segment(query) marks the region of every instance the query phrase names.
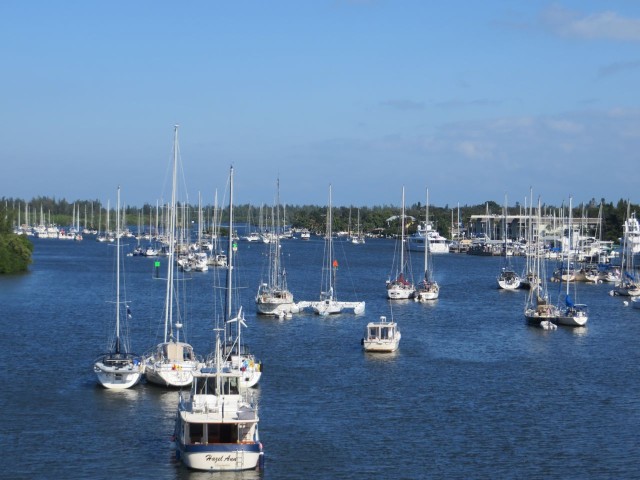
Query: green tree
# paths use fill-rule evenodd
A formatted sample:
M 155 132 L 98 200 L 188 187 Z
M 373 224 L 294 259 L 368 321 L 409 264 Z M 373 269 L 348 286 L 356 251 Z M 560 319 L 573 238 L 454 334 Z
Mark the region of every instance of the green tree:
M 6 274 L 22 272 L 26 271 L 32 260 L 31 257 L 33 249 L 33 245 L 26 236 L 14 234 L 12 230 L 13 218 L 4 206 L 0 208 L 0 274 Z

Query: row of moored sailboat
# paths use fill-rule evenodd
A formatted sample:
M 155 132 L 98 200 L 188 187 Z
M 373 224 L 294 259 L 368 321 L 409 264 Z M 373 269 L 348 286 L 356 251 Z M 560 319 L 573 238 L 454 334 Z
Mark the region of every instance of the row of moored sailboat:
M 116 238 L 116 318 L 115 333 L 110 351 L 99 356 L 93 367 L 100 384 L 109 389 L 126 389 L 138 383 L 144 374 L 147 381 L 166 387 L 191 387 L 190 393 L 181 392 L 177 411 L 174 436 L 176 455 L 187 467 L 200 470 L 247 470 L 261 467 L 264 457 L 258 431 L 259 416 L 257 402 L 250 388 L 257 384 L 261 376 L 261 365 L 244 347 L 241 341 L 241 329 L 245 325 L 242 307 L 235 307 L 233 291 L 233 268 L 227 268 L 224 325 L 215 325 L 215 348 L 203 361 L 197 357 L 192 346 L 181 337 L 182 324 L 179 294 L 183 288 L 177 274 L 175 260 L 168 261 L 164 315 L 164 338 L 149 355 L 138 356 L 130 352 L 123 324 L 130 311 L 126 300 L 121 300 L 120 277 L 121 269 L 120 236 Z M 173 181 L 170 214 L 169 245 L 173 245 L 176 226 L 178 152 L 177 125 L 174 131 Z M 233 201 L 233 168 L 230 174 L 230 206 Z M 233 266 L 231 242 L 230 237 L 229 264 Z M 118 188 L 118 212 L 121 192 Z

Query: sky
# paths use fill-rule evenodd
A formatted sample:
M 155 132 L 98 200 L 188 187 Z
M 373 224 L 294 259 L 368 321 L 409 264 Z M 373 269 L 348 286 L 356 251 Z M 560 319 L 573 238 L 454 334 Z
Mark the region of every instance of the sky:
M 90 1 L 2 0 L 0 10 L 0 198 L 54 197 L 58 199 L 114 201 L 118 185 L 125 204 L 140 206 L 169 198 L 174 125 L 179 125 L 180 155 L 189 202 L 211 204 L 216 190 L 222 198 L 233 165 L 236 203 L 273 204 L 279 178 L 281 202 L 293 205 L 327 205 L 331 184 L 333 205 L 352 206 L 400 205 L 404 187 L 407 204 L 425 201 L 427 188 L 432 206 L 475 205 L 490 201 L 524 204 L 531 192 L 545 204 L 559 205 L 571 196 L 574 204 L 596 200 L 639 202 L 640 110 L 640 2 L 634 0 L 486 1 L 377 0 L 239 1 L 192 0 L 187 2 L 152 0 L 94 2 Z

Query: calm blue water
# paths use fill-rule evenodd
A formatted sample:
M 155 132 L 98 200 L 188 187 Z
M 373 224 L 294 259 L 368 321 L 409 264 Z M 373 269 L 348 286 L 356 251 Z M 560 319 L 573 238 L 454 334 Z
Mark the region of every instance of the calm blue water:
M 366 322 L 391 313 L 383 285 L 391 269 L 394 246 L 391 240 L 370 240 L 364 247 L 337 242 L 339 300 L 366 299 L 368 311 L 362 316 L 344 315 L 326 318 L 303 314 L 284 321 L 255 316 L 253 299 L 264 265 L 267 246 L 239 242 L 239 273 L 249 327 L 243 335 L 264 364 L 265 373 L 257 390 L 261 407 L 261 435 L 266 453 L 265 471 L 222 474 L 191 472 L 175 462 L 169 446 L 178 393 L 143 384 L 122 393 L 97 387 L 91 364 L 105 346 L 113 296 L 113 248 L 86 238 L 83 242 L 35 240 L 34 263 L 29 274 L 0 278 L 2 419 L 0 445 L 3 457 L 1 478 L 221 478 L 225 479 L 374 478 L 639 478 L 638 453 L 640 418 L 640 312 L 607 295 L 608 285 L 579 285 L 578 299 L 591 307 L 588 328 L 545 331 L 527 326 L 522 316 L 525 292 L 501 292 L 495 286 L 501 259 L 460 255 L 435 256 L 435 268 L 442 295 L 435 304 L 393 303 L 393 316 L 404 334 L 399 351 L 392 356 L 364 355 L 359 342 Z M 133 311 L 132 343 L 140 354 L 154 344 L 162 313 L 164 282 L 153 279 L 153 259 L 130 257 L 126 259 L 127 294 Z M 323 244 L 322 240 L 282 242 L 289 285 L 297 300 L 316 300 L 319 291 Z M 211 350 L 213 271 L 193 275 L 189 285 L 187 334 L 200 354 Z M 421 257 L 414 253 L 414 273 L 419 277 Z

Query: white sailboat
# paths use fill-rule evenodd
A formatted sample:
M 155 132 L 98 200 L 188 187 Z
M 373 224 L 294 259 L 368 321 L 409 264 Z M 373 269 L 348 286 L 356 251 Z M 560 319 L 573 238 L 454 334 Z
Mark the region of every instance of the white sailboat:
M 564 302 L 563 306 L 558 305 L 558 310 L 557 323 L 561 325 L 570 326 L 584 326 L 588 320 L 587 306 L 584 304 L 579 304 L 575 303 L 570 294 L 570 288 L 571 282 L 565 281 L 566 287 Z M 570 196 L 569 203 L 568 226 L 568 248 L 566 254 L 566 267 L 568 272 L 570 267 L 573 235 L 572 210 L 572 199 Z M 576 282 L 572 282 L 574 286 L 574 298 L 577 292 Z
M 534 251 L 537 252 L 537 244 L 532 248 L 534 239 L 533 230 L 533 196 L 532 189 L 530 189 L 530 199 L 528 215 L 529 222 L 525 225 L 526 227 L 527 247 L 525 253 L 525 264 L 522 275 L 520 277 L 520 288 L 525 289 L 535 288 L 541 280 L 534 271 L 535 269 L 532 265 L 534 258 Z M 525 198 L 525 213 L 526 211 L 526 196 Z
M 227 255 L 220 246 L 220 235 L 219 212 L 217 194 L 217 189 L 214 196 L 213 219 L 212 226 L 213 224 L 213 246 L 206 264 L 216 267 L 226 268 L 228 264 L 228 260 Z
M 190 393 L 186 394 L 181 391 L 175 424 L 174 437 L 177 459 L 192 469 L 210 471 L 237 471 L 262 468 L 264 464 L 264 455 L 258 428 L 259 421 L 258 404 L 252 391 L 240 388 L 241 380 L 239 371 L 227 367 L 222 356 L 219 330 L 217 330 L 213 364 L 196 372 L 194 376 Z
M 400 260 L 397 266 L 397 272 L 394 280 L 388 279 L 386 283 L 387 297 L 393 300 L 412 298 L 415 292 L 415 287 L 411 278 L 407 279 L 407 272 L 404 270 L 409 266 L 408 257 L 405 260 L 405 251 L 406 247 L 405 242 L 405 191 L 403 185 L 402 192 L 401 227 L 401 232 L 399 248 L 399 254 Z
M 333 241 L 332 212 L 332 188 L 330 184 L 329 189 L 329 201 L 327 213 L 327 220 L 325 244 L 325 253 L 323 263 L 320 300 L 315 302 L 311 302 L 311 306 L 314 312 L 323 316 L 351 311 L 356 314 L 362 314 L 365 310 L 365 302 L 352 302 L 338 301 L 336 291 L 337 281 L 338 262 L 335 256 Z
M 500 289 L 513 291 L 519 289 L 521 281 L 519 276 L 515 271 L 511 265 L 507 239 L 508 235 L 507 220 L 507 208 L 506 195 L 505 197 L 505 198 L 503 229 L 504 247 L 503 245 L 504 262 L 500 272 L 497 278 L 497 282 Z
M 116 297 L 115 306 L 116 312 L 115 335 L 112 339 L 109 353 L 101 354 L 94 363 L 94 371 L 100 384 L 109 389 L 124 389 L 132 387 L 139 382 L 144 370 L 141 360 L 136 354 L 130 352 L 128 338 L 124 333 L 121 323 L 121 312 L 125 311 L 125 319 L 129 314 L 129 309 L 126 300 L 121 301 L 121 281 L 120 277 L 121 269 L 120 235 L 116 240 Z M 118 187 L 118 211 L 120 203 L 120 191 Z
M 636 277 L 634 265 L 634 241 L 635 237 L 633 236 L 634 230 L 626 227 L 630 222 L 631 217 L 630 210 L 630 203 L 627 204 L 627 219 L 624 225 L 624 232 L 621 251 L 621 261 L 619 279 L 615 284 L 613 289 L 610 295 L 635 297 L 640 296 L 640 283 Z M 635 216 L 632 218 L 635 220 Z
M 551 303 L 547 288 L 546 260 L 542 252 L 543 248 L 543 244 L 538 237 L 531 234 L 530 238 L 530 242 L 533 246 L 529 253 L 531 257 L 530 266 L 531 278 L 540 279 L 530 284 L 525 303 L 524 312 L 525 318 L 529 324 L 542 327 L 547 330 L 557 329 L 555 322 L 559 312 L 556 306 Z M 541 209 L 540 200 L 538 201 L 537 220 L 536 224 L 540 226 Z
M 176 243 L 177 193 L 177 178 L 179 153 L 178 140 L 178 125 L 174 129 L 174 148 L 172 186 L 171 202 L 169 210 L 168 246 L 166 290 L 164 314 L 164 340 L 156 346 L 153 352 L 145 357 L 145 372 L 148 381 L 162 386 L 173 387 L 183 387 L 191 384 L 194 372 L 200 365 L 192 347 L 189 343 L 180 340 L 180 334 L 183 324 L 181 318 L 183 314 L 178 299 L 178 292 L 183 289 L 177 287 L 179 280 L 175 267 L 175 261 L 174 256 Z
M 398 349 L 401 338 L 401 334 L 395 321 L 388 321 L 385 316 L 381 316 L 378 322 L 369 322 L 366 327 L 361 343 L 366 352 L 387 353 L 395 352 Z
M 247 388 L 257 386 L 262 374 L 262 365 L 249 350 L 242 340 L 242 327 L 247 328 L 242 306 L 239 305 L 239 297 L 236 293 L 236 288 L 234 284 L 234 270 L 238 267 L 234 265 L 235 240 L 232 234 L 234 225 L 233 205 L 234 193 L 233 168 L 231 166 L 229 180 L 229 220 L 228 267 L 226 273 L 226 296 L 224 316 L 225 320 L 224 342 L 222 354 L 225 367 L 237 374 L 240 388 Z M 216 359 L 210 356 L 207 360 L 207 366 L 211 366 Z
M 430 264 L 431 252 L 428 242 L 430 237 L 426 236 L 425 239 L 426 244 L 424 251 L 424 278 L 418 285 L 414 294 L 414 300 L 421 302 L 426 302 L 438 299 L 440 287 L 433 277 L 433 270 L 432 261 Z M 426 214 L 426 224 L 429 224 L 429 200 L 428 189 L 427 191 Z
M 267 273 L 267 281 L 260 283 L 257 294 L 255 299 L 258 313 L 264 315 L 283 317 L 300 311 L 294 302 L 293 294 L 287 289 L 286 272 L 282 265 L 280 236 L 276 234 L 280 231 L 280 213 L 279 180 L 277 186 L 276 214 L 273 223 L 274 241 L 269 243 L 269 251 Z
M 352 244 L 365 244 L 365 237 L 362 231 L 361 223 L 360 218 L 360 209 L 358 208 L 357 214 L 357 218 L 356 233 L 352 235 L 351 229 L 349 224 L 349 231 L 350 237 L 349 239 Z

